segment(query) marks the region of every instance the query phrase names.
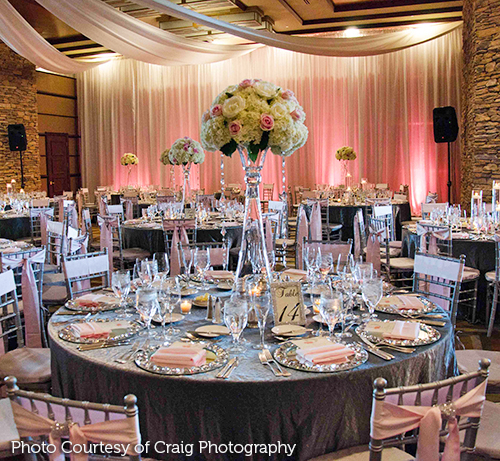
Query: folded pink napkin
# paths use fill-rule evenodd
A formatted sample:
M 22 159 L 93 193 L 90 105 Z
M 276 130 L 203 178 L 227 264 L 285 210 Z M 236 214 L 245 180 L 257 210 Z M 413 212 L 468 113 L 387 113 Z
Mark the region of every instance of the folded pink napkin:
M 299 281 L 306 280 L 307 276 L 307 272 L 303 270 L 295 269 L 288 269 L 284 271 L 283 271 L 282 275 L 290 276 L 288 277 L 293 281 Z
M 101 303 L 108 303 L 112 304 L 117 302 L 117 298 L 110 296 L 102 294 L 94 294 L 90 293 L 79 297 L 74 300 L 76 304 L 82 304 L 84 305 L 89 302 L 93 302 L 98 304 Z
M 394 326 L 391 332 L 383 334 L 383 337 L 389 339 L 414 340 L 418 338 L 420 330 L 420 323 L 414 322 L 395 321 Z
M 381 306 L 390 306 L 399 310 L 422 310 L 425 306 L 423 302 L 416 296 L 406 295 L 398 295 L 394 296 L 389 296 L 382 299 L 379 304 Z
M 76 337 L 94 339 L 105 339 L 111 336 L 125 333 L 130 324 L 126 322 L 114 321 L 109 322 L 87 322 L 72 324 L 71 328 Z
M 332 342 L 325 338 L 314 338 L 310 340 L 299 340 L 300 347 L 296 350 L 297 357 L 313 364 L 321 364 L 319 365 L 344 363 L 348 361 L 348 357 L 354 355 L 354 351 L 342 344 Z
M 234 276 L 233 272 L 229 271 L 217 270 L 208 270 L 210 271 L 206 271 L 206 278 L 210 279 L 227 280 L 233 280 Z
M 151 357 L 151 362 L 158 366 L 167 367 L 172 367 L 187 368 L 195 366 L 200 366 L 206 364 L 206 351 L 202 346 L 178 341 L 167 347 L 162 347 L 155 352 Z

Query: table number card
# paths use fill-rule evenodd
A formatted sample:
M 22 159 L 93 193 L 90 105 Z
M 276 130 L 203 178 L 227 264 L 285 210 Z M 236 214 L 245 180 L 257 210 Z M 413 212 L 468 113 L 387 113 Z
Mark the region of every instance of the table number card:
M 305 325 L 305 310 L 300 282 L 284 282 L 280 283 L 271 283 L 271 293 L 274 315 L 274 325 L 287 324 L 292 324 Z

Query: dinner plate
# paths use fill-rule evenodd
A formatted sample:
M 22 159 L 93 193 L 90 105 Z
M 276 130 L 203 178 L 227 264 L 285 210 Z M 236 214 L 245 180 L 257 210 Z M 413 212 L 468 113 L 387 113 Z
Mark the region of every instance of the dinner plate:
M 159 345 L 150 347 L 144 350 L 140 350 L 136 355 L 135 362 L 136 366 L 146 371 L 157 374 L 164 375 L 190 375 L 209 372 L 222 367 L 226 364 L 229 358 L 229 354 L 222 348 L 214 344 L 208 344 L 203 347 L 207 352 L 207 363 L 204 365 L 187 368 L 175 368 L 158 366 L 151 362 L 151 357 L 160 346 Z
M 199 290 L 196 288 L 185 287 L 180 290 L 180 294 L 182 297 L 189 296 L 190 296 L 197 293 Z M 178 291 L 177 292 L 178 294 Z
M 272 328 L 271 330 L 273 334 L 285 337 L 292 337 L 305 335 L 308 332 L 306 328 L 300 325 L 285 324 L 283 325 L 279 325 Z
M 442 337 L 439 331 L 432 327 L 421 323 L 420 328 L 419 337 L 414 340 L 407 340 L 397 339 L 383 338 L 370 334 L 365 331 L 367 323 L 359 326 L 355 330 L 359 337 L 363 337 L 375 344 L 383 341 L 386 344 L 398 346 L 419 346 L 431 344 L 437 341 Z M 395 322 L 390 320 L 385 320 L 381 322 Z
M 212 338 L 224 335 L 229 335 L 230 333 L 229 329 L 222 325 L 207 325 L 196 328 L 195 332 L 200 336 L 210 338 Z
M 315 322 L 325 325 L 327 325 L 327 324 L 324 320 L 320 314 L 317 314 L 312 317 Z
M 400 313 L 398 307 L 391 307 L 390 305 L 378 304 L 376 308 L 377 311 L 392 314 L 398 315 L 402 313 L 403 314 L 413 315 L 424 314 L 435 311 L 439 307 L 424 296 L 417 296 L 420 301 L 424 304 L 424 308 L 420 309 L 403 309 Z M 384 299 L 388 298 L 382 298 L 381 303 Z
M 165 324 L 174 323 L 181 321 L 184 317 L 185 316 L 179 313 L 173 313 L 172 316 L 172 322 L 170 322 L 170 314 L 167 314 L 166 317 Z M 156 314 L 153 318 L 154 323 L 162 323 L 162 318 L 160 314 Z
M 222 281 L 217 284 L 217 287 L 219 290 L 228 291 L 232 290 L 234 286 L 234 282 L 232 281 Z
M 79 304 L 76 300 L 71 300 L 66 303 L 65 306 L 68 310 L 82 312 L 88 312 L 92 313 L 110 311 L 115 310 L 119 308 L 119 300 L 117 299 L 115 303 L 103 303 L 99 302 L 99 306 L 83 306 Z
M 356 368 L 364 363 L 368 360 L 368 354 L 361 345 L 354 343 L 348 343 L 345 345 L 354 351 L 354 355 L 349 358 L 347 362 L 338 364 L 314 365 L 304 362 L 299 361 L 296 355 L 297 346 L 290 342 L 286 342 L 278 347 L 273 353 L 275 360 L 285 367 L 307 372 L 326 373 L 338 372 L 345 371 Z
M 81 322 L 76 321 L 66 326 L 59 331 L 59 337 L 64 340 L 75 343 L 82 344 L 96 344 L 104 342 L 108 343 L 119 342 L 134 336 L 138 331 L 142 330 L 144 326 L 135 321 L 124 320 L 120 323 L 127 324 L 125 333 L 104 339 L 88 338 L 81 338 L 74 333 L 71 327 L 74 324 L 86 322 L 82 320 Z M 107 322 L 114 321 L 114 319 L 96 319 L 91 322 Z

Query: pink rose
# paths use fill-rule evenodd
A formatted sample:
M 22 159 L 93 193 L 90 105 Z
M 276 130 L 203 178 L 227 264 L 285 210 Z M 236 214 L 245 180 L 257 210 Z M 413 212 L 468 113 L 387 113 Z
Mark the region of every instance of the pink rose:
M 295 97 L 294 92 L 288 89 L 286 90 L 285 90 L 281 93 L 281 97 L 286 100 L 294 99 Z
M 222 115 L 222 106 L 223 105 L 217 104 L 213 106 L 211 110 L 211 115 L 214 117 Z
M 253 86 L 254 81 L 251 79 L 244 79 L 239 85 L 239 87 L 243 88 L 247 88 Z
M 187 142 L 183 147 L 183 148 L 186 152 L 189 148 L 189 144 Z
M 241 123 L 238 121 L 232 121 L 229 125 L 229 131 L 232 136 L 236 135 L 240 132 L 241 128 Z
M 269 131 L 273 128 L 274 124 L 274 120 L 272 116 L 268 114 L 262 114 L 261 117 L 260 121 L 260 125 L 261 129 L 265 131 Z
M 202 123 L 204 123 L 208 122 L 209 119 L 210 121 L 211 116 L 210 118 L 210 113 L 208 110 L 204 112 L 202 116 Z
M 303 117 L 303 113 L 300 109 L 296 109 L 290 113 L 291 117 L 296 121 L 298 121 L 302 119 Z

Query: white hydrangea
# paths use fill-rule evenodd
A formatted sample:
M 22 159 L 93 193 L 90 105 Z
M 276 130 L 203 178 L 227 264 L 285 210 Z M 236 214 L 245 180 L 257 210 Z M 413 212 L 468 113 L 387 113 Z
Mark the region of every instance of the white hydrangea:
M 135 165 L 138 164 L 138 159 L 136 155 L 132 153 L 126 153 L 121 157 L 120 162 L 123 166 Z
M 203 149 L 200 143 L 188 137 L 184 137 L 175 141 L 168 152 L 168 159 L 171 165 L 176 165 L 187 164 L 191 162 L 196 163 L 203 163 L 205 156 Z

